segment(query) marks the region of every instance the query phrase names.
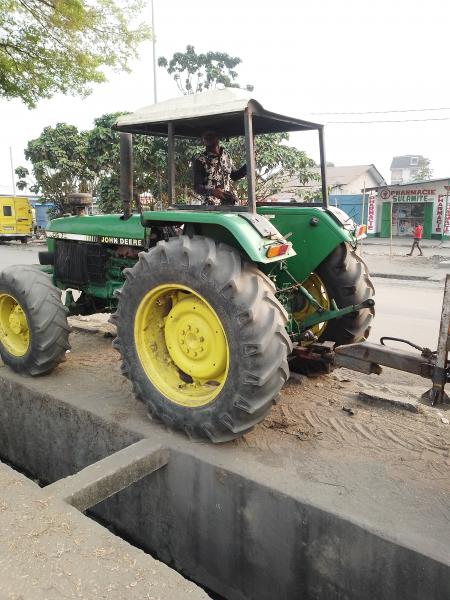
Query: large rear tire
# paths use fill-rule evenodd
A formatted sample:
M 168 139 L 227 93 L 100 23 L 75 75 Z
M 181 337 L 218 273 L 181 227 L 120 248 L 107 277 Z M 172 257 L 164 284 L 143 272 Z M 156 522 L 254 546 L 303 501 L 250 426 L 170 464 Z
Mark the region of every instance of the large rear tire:
M 375 290 L 365 262 L 348 243 L 342 243 L 318 266 L 317 273 L 324 284 L 328 297 L 335 300 L 338 307 L 342 308 L 346 306 L 358 304 L 374 296 Z M 375 313 L 375 308 L 371 307 L 350 313 L 340 318 L 328 322 L 319 338 L 320 341 L 334 341 L 336 346 L 360 342 L 368 338 Z
M 0 355 L 4 363 L 17 372 L 39 375 L 50 371 L 65 358 L 66 351 L 70 348 L 68 338 L 70 328 L 66 319 L 67 309 L 61 302 L 61 292 L 52 284 L 49 276 L 35 267 L 29 266 L 14 266 L 0 270 Z
M 351 246 L 347 243 L 342 243 L 325 259 L 303 284 L 310 294 L 326 309 L 331 308 L 331 301 L 334 300 L 339 308 L 358 304 L 374 296 L 375 290 L 370 278 L 366 264 Z M 310 328 L 320 341 L 334 341 L 337 346 L 364 341 L 369 335 L 375 311 L 374 307 L 370 307 L 327 322 L 320 323 Z M 302 319 L 314 313 L 315 308 L 300 295 L 298 295 L 294 318 L 301 324 Z
M 148 252 L 141 253 L 135 267 L 125 270 L 126 281 L 119 295 L 118 310 L 112 319 L 117 325 L 118 336 L 113 344 L 122 356 L 122 371 L 131 380 L 136 397 L 145 403 L 151 416 L 163 421 L 169 427 L 182 430 L 192 438 L 208 438 L 215 443 L 233 439 L 247 432 L 264 418 L 289 375 L 287 357 L 291 350 L 291 343 L 285 329 L 287 315 L 274 295 L 274 285 L 254 265 L 244 260 L 238 251 L 229 246 L 201 236 L 179 236 L 159 243 Z

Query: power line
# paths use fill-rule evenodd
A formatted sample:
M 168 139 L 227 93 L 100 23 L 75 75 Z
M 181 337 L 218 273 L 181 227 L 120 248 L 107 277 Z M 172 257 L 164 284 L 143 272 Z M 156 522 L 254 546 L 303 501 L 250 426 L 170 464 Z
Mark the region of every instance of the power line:
M 408 109 L 394 110 L 374 111 L 352 112 L 313 112 L 308 114 L 315 115 L 354 115 L 377 114 L 402 113 L 415 112 L 440 111 L 450 110 L 450 107 L 439 107 L 437 108 Z
M 450 117 L 444 117 L 440 118 L 435 118 L 413 119 L 391 120 L 372 120 L 350 121 L 326 121 L 326 124 L 364 124 L 387 123 L 397 123 L 414 122 L 437 121 L 445 121 L 450 120 Z

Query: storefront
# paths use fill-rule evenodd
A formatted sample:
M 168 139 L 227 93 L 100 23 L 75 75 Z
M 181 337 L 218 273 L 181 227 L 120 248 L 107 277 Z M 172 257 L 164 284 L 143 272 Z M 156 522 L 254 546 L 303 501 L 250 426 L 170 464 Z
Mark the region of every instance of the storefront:
M 368 202 L 367 223 L 367 231 L 369 236 L 384 237 L 390 237 L 392 231 L 392 236 L 411 236 L 414 227 L 419 224 L 423 226 L 423 237 L 427 239 L 450 239 L 450 178 L 418 182 L 400 185 L 376 188 L 370 190 Z

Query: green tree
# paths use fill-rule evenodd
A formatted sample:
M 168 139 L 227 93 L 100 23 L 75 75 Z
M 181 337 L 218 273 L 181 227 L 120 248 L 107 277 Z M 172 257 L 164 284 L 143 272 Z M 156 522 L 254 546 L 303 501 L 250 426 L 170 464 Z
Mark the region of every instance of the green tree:
M 315 163 L 302 151 L 288 144 L 289 138 L 288 133 L 257 135 L 255 148 L 256 168 L 256 200 L 263 200 L 283 190 L 295 179 L 296 186 L 291 186 L 293 193 L 297 193 L 300 184 L 321 179 L 314 169 Z M 176 52 L 170 60 L 162 56 L 158 61 L 159 66 L 163 68 L 173 77 L 182 93 L 188 95 L 221 86 L 228 87 L 240 87 L 237 81 L 238 75 L 236 68 L 242 61 L 239 57 L 234 57 L 222 52 L 208 52 L 204 54 L 197 54 L 193 46 L 187 46 L 184 53 Z M 191 164 L 194 156 L 201 150 L 198 144 L 193 142 L 177 140 L 176 147 L 179 151 L 177 157 L 177 191 L 191 190 L 192 180 Z M 245 162 L 245 147 L 243 138 L 232 138 L 224 144 L 231 155 L 236 166 L 239 166 Z M 240 197 L 246 197 L 246 180 L 240 180 L 236 185 Z M 253 86 L 247 85 L 246 89 L 252 92 Z
M 185 52 L 176 52 L 170 60 L 165 57 L 159 57 L 158 65 L 166 70 L 174 79 L 181 93 L 185 94 L 193 94 L 219 86 L 228 87 L 240 87 L 236 81 L 238 74 L 235 69 L 243 61 L 238 57 L 233 57 L 223 52 L 196 53 L 194 46 L 187 44 Z M 252 92 L 253 86 L 247 85 L 245 88 Z
M 113 124 L 121 113 L 113 113 L 104 115 L 94 120 L 94 128 L 87 132 L 87 149 L 86 158 L 89 170 L 95 173 L 98 179 L 95 191 L 102 212 L 117 212 L 121 210 L 120 195 L 120 160 L 119 133 L 111 129 Z M 135 196 L 147 192 L 155 192 L 159 189 L 158 172 L 162 181 L 166 180 L 167 143 L 164 138 L 149 136 L 133 135 L 134 189 Z
M 52 216 L 58 216 L 67 212 L 67 197 L 70 192 L 91 192 L 95 189 L 97 177 L 95 172 L 91 170 L 86 159 L 88 138 L 86 132 L 81 132 L 74 126 L 59 122 L 55 127 L 46 127 L 38 138 L 28 142 L 25 152 L 25 158 L 32 163 L 34 184 L 29 186 L 27 179 L 29 173 L 25 167 L 17 167 L 16 172 L 19 178 L 18 186 L 21 190 L 28 186 L 31 192 L 41 195 L 44 200 L 52 202 L 55 206 Z
M 289 137 L 288 133 L 256 135 L 255 142 L 256 176 L 256 200 L 262 201 L 282 191 L 289 192 L 293 195 L 298 195 L 299 186 L 318 179 L 317 173 L 314 169 L 315 163 L 305 152 L 287 144 Z M 239 166 L 245 162 L 245 147 L 243 138 L 232 138 L 227 142 L 223 144 L 229 152 L 235 165 Z M 246 187 L 245 179 L 235 182 L 241 197 L 245 195 Z
M 25 151 L 25 155 L 32 165 L 32 175 L 34 183 L 30 184 L 29 170 L 25 167 L 19 166 L 16 170 L 18 188 L 22 190 L 27 187 L 34 193 L 40 194 L 42 198 L 56 204 L 52 216 L 59 216 L 69 210 L 67 203 L 67 195 L 73 192 L 91 192 L 99 200 L 99 207 L 102 212 L 117 212 L 121 211 L 120 186 L 119 133 L 110 128 L 121 113 L 104 114 L 94 121 L 94 127 L 90 130 L 81 132 L 74 126 L 62 123 L 54 127 L 46 127 L 38 138 L 29 142 Z M 133 135 L 134 181 L 135 196 L 147 191 L 153 191 L 158 188 L 157 172 L 161 173 L 161 179 L 165 181 L 167 148 L 167 143 L 164 138 Z
M 419 181 L 430 180 L 433 175 L 433 171 L 430 165 L 431 162 L 429 158 L 422 157 L 419 161 L 417 173 L 416 173 L 412 181 Z
M 19 98 L 29 107 L 34 107 L 39 99 L 48 98 L 59 92 L 85 95 L 89 93 L 89 84 L 106 81 L 103 66 L 119 70 L 128 70 L 129 60 L 137 55 L 137 48 L 140 42 L 150 37 L 150 28 L 141 24 L 132 25 L 142 8 L 143 0 L 125 0 L 120 4 L 114 0 L 0 0 L 0 96 L 8 99 Z
M 32 184 L 30 184 L 29 175 L 30 175 L 29 171 L 26 167 L 20 166 L 15 169 L 15 174 L 17 175 L 18 179 L 16 183 L 16 187 L 20 190 L 24 190 L 28 187 L 32 187 Z

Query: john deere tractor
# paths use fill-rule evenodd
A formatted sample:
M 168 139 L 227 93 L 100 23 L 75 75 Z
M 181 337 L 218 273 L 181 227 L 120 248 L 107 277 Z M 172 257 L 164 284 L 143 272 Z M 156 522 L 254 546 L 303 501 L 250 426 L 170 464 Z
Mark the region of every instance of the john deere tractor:
M 373 288 L 365 265 L 355 250 L 360 233 L 348 216 L 328 206 L 322 125 L 269 112 L 242 91 L 225 89 L 162 102 L 121 117 L 113 127 L 120 132 L 122 214 L 65 217 L 51 221 L 47 229 L 48 251 L 40 254 L 41 266 L 5 268 L 0 274 L 0 352 L 4 362 L 17 371 L 37 375 L 51 371 L 64 357 L 69 345 L 67 315 L 110 312 L 118 330 L 114 345 L 122 357 L 122 373 L 131 380 L 136 397 L 146 404 L 149 415 L 176 429 L 184 430 L 189 436 L 221 442 L 243 435 L 264 418 L 289 376 L 289 368 L 303 368 L 311 344 L 329 341 L 339 345 L 362 341 L 368 336 L 373 315 Z M 209 128 L 224 137 L 245 136 L 247 171 L 247 202 L 239 207 L 176 204 L 174 152 L 175 137 L 196 138 Z M 266 133 L 317 130 L 321 155 L 322 201 L 316 204 L 256 203 L 254 136 Z M 168 137 L 168 194 L 171 206 L 166 210 L 132 212 L 132 134 Z M 60 301 L 64 289 L 65 304 Z

